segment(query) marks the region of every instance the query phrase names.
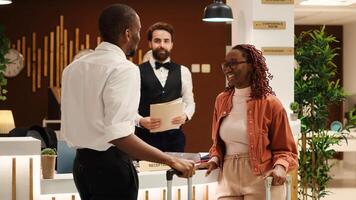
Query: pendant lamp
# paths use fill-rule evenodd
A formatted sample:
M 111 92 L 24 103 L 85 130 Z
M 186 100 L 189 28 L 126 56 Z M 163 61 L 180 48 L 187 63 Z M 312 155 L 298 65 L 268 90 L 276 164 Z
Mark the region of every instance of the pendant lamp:
M 233 21 L 233 16 L 231 8 L 227 5 L 222 2 L 222 0 L 214 0 L 214 3 L 211 4 L 206 7 L 205 6 L 203 18 L 202 20 L 208 22 L 226 22 Z
M 12 2 L 12 0 L 0 0 L 0 5 L 5 5 L 13 3 Z

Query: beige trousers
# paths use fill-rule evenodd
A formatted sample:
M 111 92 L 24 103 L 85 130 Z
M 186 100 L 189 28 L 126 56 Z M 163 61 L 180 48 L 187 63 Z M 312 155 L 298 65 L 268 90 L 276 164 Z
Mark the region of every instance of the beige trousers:
M 262 175 L 257 176 L 252 173 L 249 160 L 249 156 L 246 152 L 246 154 L 241 154 L 225 156 L 223 168 L 220 172 L 218 180 L 217 192 L 216 196 L 218 200 L 266 200 L 265 191 L 264 180 Z M 285 185 L 279 186 L 271 186 L 271 200 L 285 200 L 286 196 Z

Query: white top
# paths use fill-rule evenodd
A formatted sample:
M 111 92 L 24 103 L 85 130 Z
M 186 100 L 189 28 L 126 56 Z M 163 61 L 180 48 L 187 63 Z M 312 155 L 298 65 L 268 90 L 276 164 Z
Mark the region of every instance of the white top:
M 191 73 L 188 68 L 182 65 L 181 66 L 181 73 L 182 91 L 181 89 L 182 100 L 184 104 L 184 112 L 187 116 L 189 120 L 191 119 L 195 111 L 195 105 L 193 91 L 192 77 Z M 169 71 L 169 70 L 163 67 L 156 69 L 155 64 L 156 60 L 155 60 L 152 55 L 149 59 L 149 63 L 150 63 L 157 78 L 163 87 L 165 86 L 167 79 Z M 170 62 L 170 58 L 168 58 L 162 63 Z M 139 115 L 137 121 L 138 122 L 140 118 L 142 118 L 143 117 Z
M 73 62 L 63 71 L 62 83 L 61 116 L 61 132 L 68 144 L 76 148 L 88 148 L 102 151 L 107 149 L 112 146 L 109 142 L 115 139 L 124 137 L 134 133 L 134 124 L 139 104 L 140 94 L 140 76 L 138 67 L 134 64 L 126 59 L 124 52 L 117 46 L 106 42 L 103 42 L 97 46 L 94 52 L 88 55 L 84 56 Z
M 251 88 L 249 87 L 241 89 L 236 89 L 235 87 L 235 92 L 232 101 L 233 106 L 231 112 L 223 120 L 220 127 L 220 135 L 221 139 L 225 142 L 226 148 L 226 155 L 234 155 L 240 153 L 248 153 L 248 147 L 249 141 L 248 143 L 247 126 L 247 100 L 250 100 Z

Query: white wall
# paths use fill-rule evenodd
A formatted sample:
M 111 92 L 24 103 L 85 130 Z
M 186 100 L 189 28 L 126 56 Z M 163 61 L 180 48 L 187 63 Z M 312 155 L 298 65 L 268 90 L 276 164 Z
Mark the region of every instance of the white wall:
M 345 91 L 351 96 L 347 98 L 347 100 L 345 104 L 345 111 L 347 111 L 356 104 L 356 22 L 352 22 L 354 23 L 345 24 L 343 30 L 343 65 L 343 82 Z
M 262 4 L 260 0 L 227 0 L 227 4 L 233 9 L 234 20 L 232 23 L 232 32 L 231 36 L 232 46 L 239 44 L 252 44 L 256 46 L 256 48 L 261 49 L 261 47 L 294 47 L 294 4 L 288 5 Z M 271 73 L 274 77 L 271 83 L 271 85 L 277 96 L 282 102 L 287 112 L 290 112 L 289 106 L 290 102 L 294 101 L 294 55 L 270 55 L 266 57 L 266 61 Z M 282 30 L 259 30 L 253 29 L 253 21 L 282 21 L 286 22 L 286 29 Z

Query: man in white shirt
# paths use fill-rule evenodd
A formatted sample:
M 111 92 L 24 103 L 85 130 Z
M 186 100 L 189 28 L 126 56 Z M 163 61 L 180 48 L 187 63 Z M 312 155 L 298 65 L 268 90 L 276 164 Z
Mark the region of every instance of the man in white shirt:
M 159 128 L 161 125 L 161 119 L 158 119 L 150 117 L 150 104 L 162 103 L 172 101 L 181 97 L 184 105 L 184 114 L 181 116 L 177 116 L 172 120 L 172 124 L 183 125 L 186 121 L 191 119 L 195 111 L 195 104 L 192 89 L 192 77 L 188 68 L 182 65 L 179 65 L 171 61 L 170 54 L 173 47 L 174 31 L 172 25 L 164 22 L 157 22 L 150 27 L 147 33 L 149 46 L 152 51 L 152 55 L 147 62 L 140 64 L 141 84 L 141 97 L 139 109 L 139 116 L 137 120 L 138 127 L 136 129 L 136 135 L 148 143 L 165 152 L 183 152 L 185 145 L 185 136 L 181 128 L 155 133 L 150 133 L 150 130 Z
M 138 67 L 126 59 L 126 55 L 134 55 L 140 38 L 140 30 L 141 26 L 139 17 L 133 9 L 123 4 L 115 4 L 105 9 L 101 14 L 99 20 L 99 28 L 103 41 L 91 54 L 84 56 L 73 62 L 64 70 L 62 80 L 62 98 L 61 103 L 62 121 L 61 132 L 68 143 L 77 149 L 76 157 L 74 162 L 73 173 L 75 183 L 82 200 L 116 200 L 120 199 L 131 200 L 137 199 L 138 187 L 138 178 L 130 157 L 167 164 L 181 172 L 183 177 L 191 177 L 194 173 L 194 162 L 178 159 L 172 157 L 145 143 L 134 134 L 134 129 L 140 95 L 140 79 Z

